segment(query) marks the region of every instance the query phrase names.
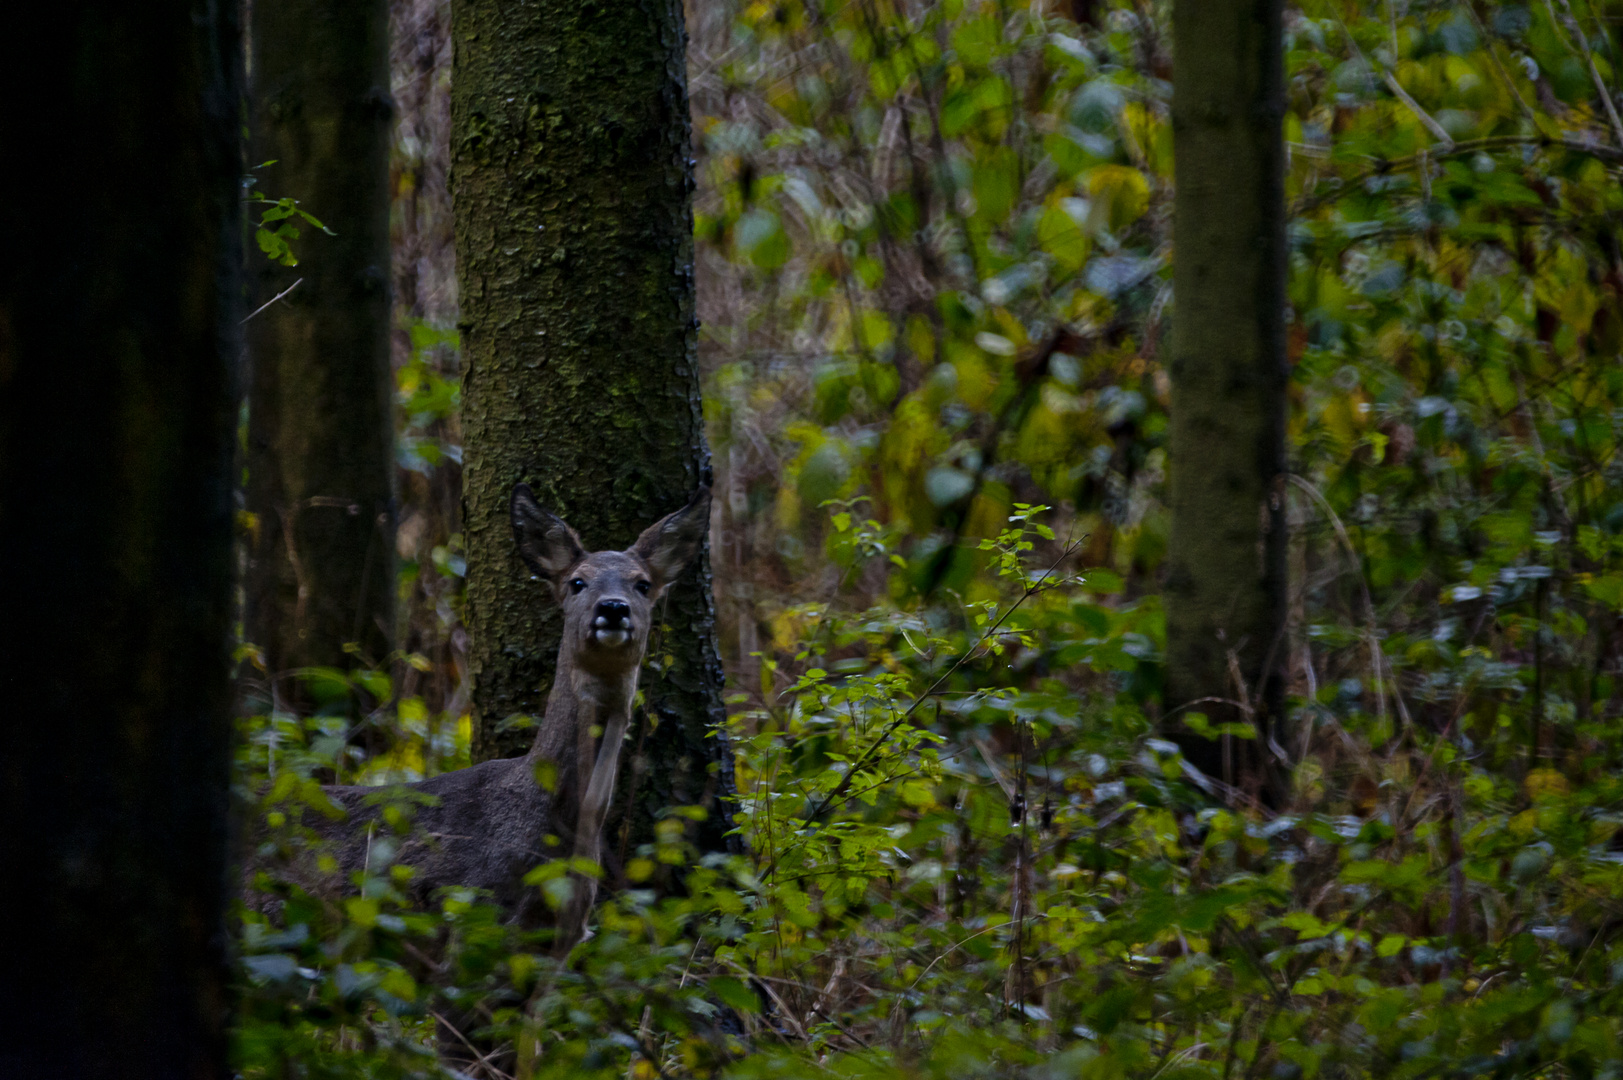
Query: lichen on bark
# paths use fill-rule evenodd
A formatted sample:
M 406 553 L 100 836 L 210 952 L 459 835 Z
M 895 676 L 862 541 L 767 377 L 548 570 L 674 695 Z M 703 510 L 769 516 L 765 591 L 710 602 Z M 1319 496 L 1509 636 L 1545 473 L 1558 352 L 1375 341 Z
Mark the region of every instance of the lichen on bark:
M 607 3 L 552 0 L 516 6 L 483 0 L 453 3 L 452 177 L 464 358 L 464 505 L 476 758 L 506 756 L 525 750 L 533 732 L 513 719 L 542 713 L 558 646 L 558 619 L 515 551 L 508 521 L 508 494 L 519 480 L 574 526 L 590 548 L 625 548 L 655 519 L 681 506 L 710 475 L 697 368 L 691 208 L 692 174 L 682 6 L 671 0 Z M 661 608 L 668 632 L 658 635 L 642 685 L 655 726 L 643 744 L 643 768 L 630 753 L 618 790 L 639 803 L 642 819 L 661 805 L 705 803 L 730 788 L 730 760 L 715 731 L 723 713 L 707 556 L 674 587 Z M 725 824 L 713 813 L 700 839 L 717 847 Z

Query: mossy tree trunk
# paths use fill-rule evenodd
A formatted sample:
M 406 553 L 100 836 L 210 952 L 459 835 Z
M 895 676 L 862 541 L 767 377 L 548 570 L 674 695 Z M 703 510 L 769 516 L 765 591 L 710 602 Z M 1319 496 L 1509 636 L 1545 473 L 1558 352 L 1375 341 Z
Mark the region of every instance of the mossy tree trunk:
M 1171 339 L 1170 481 L 1171 531 L 1165 598 L 1167 620 L 1165 703 L 1169 710 L 1205 713 L 1215 724 L 1243 720 L 1243 710 L 1203 699 L 1239 700 L 1231 655 L 1258 710 L 1259 738 L 1210 741 L 1193 735 L 1174 712 L 1167 721 L 1193 763 L 1212 775 L 1270 791 L 1278 768 L 1269 740 L 1277 736 L 1282 718 L 1286 580 L 1284 480 L 1286 254 L 1283 190 L 1282 0 L 1180 0 L 1174 6 L 1175 88 L 1172 114 L 1175 164 L 1174 318 Z
M 230 706 L 233 378 L 240 337 L 240 32 L 233 5 L 190 0 L 65 0 L 34 10 L 30 46 L 13 50 L 0 77 L 0 146 L 27 149 L 27 165 L 10 170 L 0 216 L 8 251 L 0 267 L 0 564 L 7 568 L 0 641 L 5 747 L 0 756 L 0 850 L 8 943 L 0 983 L 0 1074 L 9 1080 L 226 1076 L 229 1009 L 226 920 L 231 719 Z
M 593 548 L 626 548 L 649 523 L 682 505 L 710 473 L 698 379 L 690 196 L 693 186 L 682 5 L 674 0 L 545 0 L 517 6 L 486 0 L 454 0 L 453 189 L 464 356 L 464 506 L 477 757 L 506 756 L 525 750 L 534 731 L 509 723 L 513 716 L 542 714 L 559 641 L 556 613 L 515 552 L 508 515 L 509 492 L 522 479 Z M 720 740 L 708 737 L 724 714 L 707 556 L 668 593 L 662 615 L 670 630 L 652 650 L 643 685 L 656 726 L 639 754 L 629 753 L 617 792 L 636 790 L 640 808 L 702 803 L 730 788 L 730 761 Z M 718 847 L 725 824 L 713 813 L 701 840 Z
M 253 251 L 254 309 L 299 282 L 293 291 L 248 323 L 250 365 L 247 503 L 254 517 L 246 585 L 246 636 L 265 650 L 268 672 L 281 696 L 297 699 L 297 685 L 284 677 L 290 670 L 313 665 L 352 667 L 344 645 L 356 642 L 363 660 L 381 662 L 393 640 L 394 532 L 393 388 L 390 358 L 388 161 L 391 125 L 386 0 L 264 0 L 252 6 L 252 164 L 276 161 L 260 171 L 260 189 L 272 197 L 293 197 L 337 235 L 326 235 L 306 225 L 294 246 L 299 265 L 287 268 Z

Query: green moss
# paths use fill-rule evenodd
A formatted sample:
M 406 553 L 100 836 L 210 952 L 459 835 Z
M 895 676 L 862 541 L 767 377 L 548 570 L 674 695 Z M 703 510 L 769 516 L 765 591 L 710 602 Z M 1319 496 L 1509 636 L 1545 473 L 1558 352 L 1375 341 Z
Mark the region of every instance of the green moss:
M 453 180 L 464 353 L 465 511 L 476 755 L 487 759 L 525 749 L 529 732 L 496 730 L 513 713 L 540 714 L 550 685 L 559 623 L 514 551 L 506 512 L 512 484 L 524 480 L 594 548 L 628 547 L 643 527 L 682 504 L 710 471 L 700 406 L 692 266 L 691 173 L 681 5 L 667 0 L 609 4 L 554 0 L 515 8 L 485 0 L 454 3 Z M 640 794 L 649 806 L 700 802 L 715 785 L 706 768 L 721 755 L 706 731 L 722 715 L 707 562 L 674 588 L 667 603 L 669 670 L 645 678 L 646 699 L 662 721 L 648 748 L 652 763 Z

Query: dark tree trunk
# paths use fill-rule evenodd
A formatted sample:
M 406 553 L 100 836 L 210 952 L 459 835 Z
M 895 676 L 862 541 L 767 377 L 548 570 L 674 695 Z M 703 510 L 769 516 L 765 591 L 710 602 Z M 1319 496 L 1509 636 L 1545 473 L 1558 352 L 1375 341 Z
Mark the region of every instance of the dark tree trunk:
M 251 83 L 253 164 L 276 160 L 260 172 L 260 189 L 273 198 L 292 197 L 336 234 L 329 236 L 305 225 L 294 247 L 299 265 L 287 268 L 253 251 L 254 309 L 301 280 L 296 289 L 249 322 L 248 508 L 254 516 L 246 584 L 246 634 L 262 648 L 273 680 L 300 666 L 353 666 L 343 647 L 356 642 L 365 661 L 384 661 L 394 638 L 393 386 L 390 359 L 388 156 L 390 136 L 387 0 L 264 0 L 253 5 Z M 276 684 L 282 695 L 298 696 L 285 677 Z
M 488 0 L 454 0 L 453 185 L 464 356 L 464 515 L 469 569 L 467 611 L 477 714 L 474 754 L 482 758 L 522 753 L 534 734 L 505 723 L 516 714 L 540 715 L 551 683 L 559 621 L 515 551 L 507 515 L 514 482 L 528 481 L 545 504 L 574 525 L 589 548 L 626 547 L 658 517 L 680 507 L 710 474 L 697 371 L 690 194 L 693 187 L 682 5 L 674 0 L 543 0 L 517 7 Z M 643 686 L 659 727 L 647 739 L 642 770 L 633 759 L 617 790 L 636 793 L 642 807 L 699 803 L 730 786 L 730 760 L 720 740 L 707 737 L 723 715 L 707 557 L 670 592 L 662 614 L 672 631 L 652 647 Z M 704 843 L 718 847 L 724 825 L 714 813 Z
M 1228 661 L 1232 652 L 1249 694 L 1259 702 L 1259 739 L 1213 742 L 1191 735 L 1174 714 L 1168 721 L 1192 763 L 1211 774 L 1269 790 L 1275 767 L 1268 743 L 1281 724 L 1286 603 L 1286 541 L 1283 485 L 1286 390 L 1282 0 L 1181 0 L 1174 8 L 1175 310 L 1171 340 L 1172 396 L 1170 438 L 1171 534 L 1165 600 L 1167 615 L 1166 706 L 1205 713 L 1216 723 L 1239 721 L 1242 711 L 1198 698 L 1238 699 L 1240 692 Z
M 0 564 L 7 568 L 0 631 L 0 689 L 7 729 L 0 764 L 0 852 L 7 945 L 0 983 L 0 1075 L 10 1080 L 124 1077 L 214 1078 L 228 1076 L 227 821 L 232 729 L 230 710 L 233 376 L 240 316 L 240 32 L 233 5 L 191 0 L 65 0 L 35 8 L 29 46 L 13 50 L 0 77 L 0 144 L 27 157 L 8 170 L 0 219 L 8 250 L 0 268 Z

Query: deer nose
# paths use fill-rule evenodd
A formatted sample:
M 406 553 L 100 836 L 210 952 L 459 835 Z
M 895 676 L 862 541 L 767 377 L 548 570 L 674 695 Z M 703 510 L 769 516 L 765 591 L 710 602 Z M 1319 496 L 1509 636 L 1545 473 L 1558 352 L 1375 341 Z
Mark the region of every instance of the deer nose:
M 614 630 L 629 629 L 631 625 L 631 613 L 629 605 L 625 601 L 616 599 L 607 599 L 598 602 L 595 609 L 594 625 L 599 628 Z

